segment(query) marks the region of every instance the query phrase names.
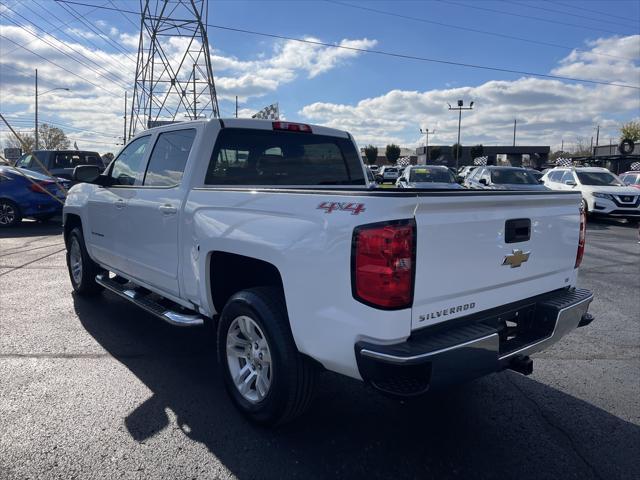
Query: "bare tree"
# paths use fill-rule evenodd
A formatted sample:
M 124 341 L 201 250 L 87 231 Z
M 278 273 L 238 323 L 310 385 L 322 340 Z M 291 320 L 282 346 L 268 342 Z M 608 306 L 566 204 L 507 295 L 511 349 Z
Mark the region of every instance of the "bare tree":
M 27 133 L 19 133 L 20 137 L 25 145 L 24 145 L 11 133 L 5 141 L 5 148 L 18 148 L 22 149 L 23 153 L 31 153 L 34 148 L 35 142 L 35 138 L 33 134 Z
M 70 142 L 63 130 L 44 123 L 39 126 L 39 148 L 47 150 L 63 150 L 69 148 Z

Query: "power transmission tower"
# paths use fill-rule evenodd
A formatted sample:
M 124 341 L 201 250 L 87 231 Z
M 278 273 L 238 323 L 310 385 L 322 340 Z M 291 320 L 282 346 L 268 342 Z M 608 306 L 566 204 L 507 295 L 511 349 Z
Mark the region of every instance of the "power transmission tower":
M 134 89 L 129 127 L 129 138 L 137 132 L 167 122 L 199 118 L 219 117 L 219 111 L 210 56 L 208 39 L 205 25 L 207 20 L 208 0 L 140 0 L 141 12 L 141 26 Z

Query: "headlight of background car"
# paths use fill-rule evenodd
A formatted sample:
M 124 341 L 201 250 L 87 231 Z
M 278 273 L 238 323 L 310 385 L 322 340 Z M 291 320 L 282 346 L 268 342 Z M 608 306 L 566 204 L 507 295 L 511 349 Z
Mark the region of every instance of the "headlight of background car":
M 606 193 L 594 192 L 593 195 L 595 197 L 607 199 L 613 200 L 613 196 L 611 195 Z

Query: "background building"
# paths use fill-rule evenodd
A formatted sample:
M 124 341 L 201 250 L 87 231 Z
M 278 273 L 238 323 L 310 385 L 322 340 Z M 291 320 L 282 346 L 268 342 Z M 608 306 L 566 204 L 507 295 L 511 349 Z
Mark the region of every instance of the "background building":
M 535 168 L 541 168 L 549 162 L 550 146 L 483 146 L 481 154 L 473 156 L 487 156 L 487 165 L 498 165 L 527 166 Z M 455 167 L 456 162 L 455 157 L 455 153 L 452 146 L 436 146 L 429 146 L 429 163 Z M 462 146 L 460 153 L 458 166 L 473 165 L 472 150 L 476 153 L 477 146 Z M 426 148 L 423 146 L 416 149 L 417 163 L 422 164 L 426 163 Z

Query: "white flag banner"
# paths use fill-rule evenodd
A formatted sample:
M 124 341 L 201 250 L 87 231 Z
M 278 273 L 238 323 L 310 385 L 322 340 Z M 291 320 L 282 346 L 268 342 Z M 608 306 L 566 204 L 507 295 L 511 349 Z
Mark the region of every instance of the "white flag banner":
M 398 159 L 396 165 L 399 166 L 408 166 L 410 163 L 410 158 L 409 156 L 405 156 Z
M 279 120 L 279 107 L 277 102 L 266 107 L 254 114 L 251 118 L 260 119 L 268 119 Z
M 474 158 L 473 163 L 474 165 L 479 166 L 487 166 L 488 156 L 480 156 L 482 157 L 478 157 Z
M 631 164 L 630 169 L 630 170 L 635 171 L 640 171 L 640 162 L 635 162 Z
M 560 157 L 555 162 L 557 166 L 567 167 L 572 165 L 572 159 L 570 158 L 566 158 Z

